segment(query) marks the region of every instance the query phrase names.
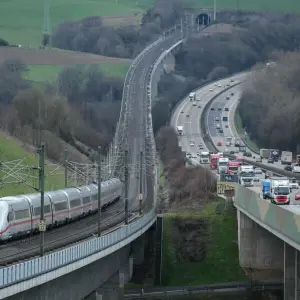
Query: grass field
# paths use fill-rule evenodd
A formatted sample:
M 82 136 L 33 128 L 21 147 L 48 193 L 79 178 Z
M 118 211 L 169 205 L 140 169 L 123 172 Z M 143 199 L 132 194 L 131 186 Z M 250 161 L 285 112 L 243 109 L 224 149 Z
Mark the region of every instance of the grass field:
M 31 168 L 38 167 L 39 158 L 37 154 L 31 154 L 32 150 L 27 152 L 22 146 L 21 143 L 1 132 L 0 133 L 0 162 L 1 160 L 0 177 L 1 181 L 0 186 L 0 197 L 10 195 L 14 195 L 26 193 L 33 193 L 37 191 L 31 186 L 38 187 L 38 171 Z M 46 162 L 45 178 L 45 190 L 53 190 L 63 188 L 64 180 L 63 168 L 56 169 L 59 166 Z M 16 183 L 22 181 L 24 183 Z M 11 171 L 13 168 L 14 172 Z
M 251 1 L 247 0 L 217 0 L 217 9 L 238 9 L 252 11 L 260 11 L 281 12 L 300 13 L 300 1 L 290 0 L 284 0 L 286 1 L 278 0 L 255 0 Z M 192 4 L 194 7 L 198 8 L 209 7 L 213 7 L 213 0 L 188 0 L 187 2 Z
M 172 228 L 172 218 L 176 215 L 172 214 L 164 214 L 164 220 L 163 251 L 163 280 L 165 285 L 190 285 L 220 283 L 226 282 L 241 281 L 246 279 L 243 270 L 239 267 L 238 256 L 237 234 L 236 223 L 236 214 L 232 207 L 220 214 L 216 214 L 216 205 L 225 202 L 221 199 L 208 206 L 206 210 L 201 213 L 185 214 L 178 215 L 184 219 L 193 219 L 207 218 L 209 226 L 209 240 L 205 257 L 202 262 L 181 263 L 176 261 L 176 257 L 172 243 L 172 232 L 175 232 Z
M 58 74 L 60 71 L 64 66 L 56 65 L 29 65 L 28 67 L 28 71 L 24 73 L 24 77 L 28 80 L 29 80 L 40 83 L 41 82 L 52 81 L 56 79 Z M 124 78 L 128 69 L 129 65 L 130 64 L 119 62 L 121 63 L 115 64 L 103 63 L 99 65 L 100 70 L 106 75 L 115 77 Z
M 1 1 L 0 18 L 0 36 L 12 43 L 27 45 L 39 46 L 41 43 L 41 37 L 43 26 L 43 14 L 44 10 L 43 5 L 44 1 L 36 0 L 10 0 L 8 1 Z M 50 20 L 53 31 L 58 23 L 69 20 L 75 20 L 90 16 L 100 15 L 104 16 L 113 15 L 120 15 L 136 13 L 143 11 L 152 5 L 152 0 L 89 0 L 85 1 L 77 0 L 49 0 L 50 6 Z

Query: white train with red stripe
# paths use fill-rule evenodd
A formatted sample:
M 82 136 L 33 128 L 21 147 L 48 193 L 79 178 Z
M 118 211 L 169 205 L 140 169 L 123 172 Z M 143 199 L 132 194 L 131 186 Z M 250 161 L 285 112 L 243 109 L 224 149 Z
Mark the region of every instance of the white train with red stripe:
M 47 192 L 44 195 L 44 214 L 47 228 L 55 227 L 61 224 L 65 224 L 74 220 L 85 216 L 97 211 L 98 205 L 98 188 L 96 184 L 90 184 L 90 185 Z M 41 202 L 40 193 L 12 196 L 0 198 L 0 240 L 6 240 L 25 235 L 39 231 L 40 216 L 41 208 Z M 121 197 L 123 189 L 123 184 L 118 178 L 114 178 L 101 183 L 101 206 L 105 207 Z

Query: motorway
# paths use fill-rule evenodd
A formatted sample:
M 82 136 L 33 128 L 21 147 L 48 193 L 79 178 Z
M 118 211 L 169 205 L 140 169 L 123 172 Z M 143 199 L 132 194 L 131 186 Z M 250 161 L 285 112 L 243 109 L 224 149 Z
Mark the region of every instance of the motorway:
M 244 73 L 223 79 L 205 86 L 195 91 L 196 93 L 196 106 L 190 101 L 188 96 L 178 105 L 173 114 L 171 120 L 171 124 L 176 130 L 177 126 L 183 126 L 184 135 L 179 137 L 179 143 L 184 151 L 192 154 L 192 163 L 199 166 L 199 157 L 197 157 L 197 153 L 208 150 L 203 140 L 202 135 L 200 123 L 205 105 L 212 101 L 209 106 L 205 116 L 206 133 L 210 135 L 213 142 L 220 152 L 237 150 L 234 146 L 228 147 L 224 146 L 226 141 L 226 137 L 238 137 L 237 132 L 234 126 L 234 111 L 240 97 L 242 90 L 243 83 L 247 75 Z M 291 205 L 281 206 L 283 208 L 300 214 L 300 203 L 294 201 L 294 195 L 300 190 L 293 190 Z M 260 187 L 262 178 L 260 178 L 260 183 L 250 189 L 260 194 L 261 190 Z M 270 165 L 279 169 L 283 169 L 285 167 L 279 162 Z M 252 152 L 252 158 L 246 157 L 249 160 L 254 160 L 258 155 Z M 226 115 L 229 118 L 228 122 L 223 122 L 222 117 Z M 216 127 L 218 123 L 223 130 L 221 134 Z M 198 148 L 199 143 L 203 145 L 203 150 Z M 217 146 L 218 141 L 222 143 L 222 146 Z M 229 110 L 229 112 L 223 110 L 226 106 Z M 243 153 L 237 153 L 235 155 L 243 156 Z M 267 165 L 266 160 L 263 160 L 263 164 Z M 195 145 L 193 146 L 190 144 L 191 140 Z M 251 152 L 248 148 L 246 152 Z M 200 104 L 201 108 L 198 107 Z

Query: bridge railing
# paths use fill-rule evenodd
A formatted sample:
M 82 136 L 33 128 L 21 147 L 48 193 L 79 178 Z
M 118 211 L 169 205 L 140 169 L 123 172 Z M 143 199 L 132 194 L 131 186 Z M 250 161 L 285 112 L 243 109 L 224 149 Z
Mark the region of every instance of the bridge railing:
M 0 289 L 41 275 L 70 264 L 85 258 L 101 251 L 111 249 L 111 252 L 105 254 L 107 255 L 128 244 L 132 241 L 134 233 L 140 235 L 148 229 L 156 221 L 156 214 L 154 208 L 151 211 L 136 221 L 117 230 L 109 234 L 88 240 L 65 249 L 48 254 L 42 257 L 37 258 L 0 269 Z

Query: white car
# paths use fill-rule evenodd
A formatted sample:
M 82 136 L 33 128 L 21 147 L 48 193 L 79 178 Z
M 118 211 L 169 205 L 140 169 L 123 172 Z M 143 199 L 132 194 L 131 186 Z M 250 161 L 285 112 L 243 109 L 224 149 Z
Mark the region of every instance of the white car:
M 255 168 L 254 171 L 255 174 L 263 174 L 263 173 L 262 169 L 259 168 Z
M 290 181 L 289 185 L 291 189 L 299 189 L 299 185 L 295 178 L 292 178 Z
M 195 143 L 193 141 L 190 141 L 190 146 L 193 146 L 191 147 L 195 146 Z
M 214 90 L 211 88 L 210 91 L 211 92 Z
M 218 87 L 222 87 L 222 85 L 220 84 L 218 84 Z
M 293 167 L 292 172 L 296 173 L 300 173 L 300 165 L 299 164 L 295 164 Z

